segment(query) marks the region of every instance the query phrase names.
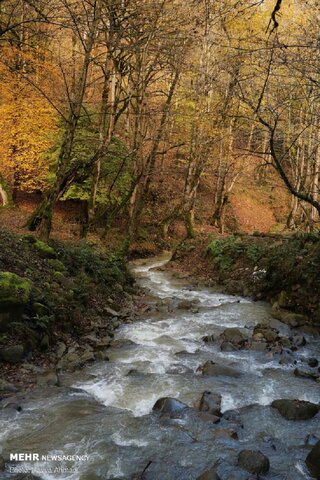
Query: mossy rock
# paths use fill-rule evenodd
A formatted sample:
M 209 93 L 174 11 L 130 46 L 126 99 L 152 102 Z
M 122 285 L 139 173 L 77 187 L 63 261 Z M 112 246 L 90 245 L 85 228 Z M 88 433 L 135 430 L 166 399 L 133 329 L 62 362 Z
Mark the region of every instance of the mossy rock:
M 37 240 L 33 245 L 35 249 L 39 252 L 40 256 L 43 258 L 55 259 L 56 255 L 56 253 L 54 249 L 50 246 L 44 242 L 40 240 Z
M 33 302 L 32 308 L 33 312 L 37 315 L 41 316 L 43 315 L 47 315 L 49 311 L 48 307 L 39 302 L 35 302 L 34 304 Z
M 60 260 L 53 258 L 52 258 L 48 260 L 48 264 L 57 272 L 64 272 L 66 271 L 66 267 Z
M 30 299 L 31 287 L 31 282 L 27 279 L 10 272 L 0 272 L 0 308 L 5 308 L 23 305 L 28 303 Z

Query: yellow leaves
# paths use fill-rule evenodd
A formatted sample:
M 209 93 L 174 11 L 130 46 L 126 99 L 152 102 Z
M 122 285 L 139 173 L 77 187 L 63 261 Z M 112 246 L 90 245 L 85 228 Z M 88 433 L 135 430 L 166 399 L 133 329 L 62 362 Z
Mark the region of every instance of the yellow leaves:
M 1 81 L 0 96 L 0 171 L 11 185 L 15 184 L 20 189 L 27 191 L 42 190 L 46 188 L 50 165 L 44 154 L 53 144 L 53 133 L 57 130 L 56 115 L 46 101 L 33 90 L 29 88 L 16 77 L 14 79 L 0 70 Z

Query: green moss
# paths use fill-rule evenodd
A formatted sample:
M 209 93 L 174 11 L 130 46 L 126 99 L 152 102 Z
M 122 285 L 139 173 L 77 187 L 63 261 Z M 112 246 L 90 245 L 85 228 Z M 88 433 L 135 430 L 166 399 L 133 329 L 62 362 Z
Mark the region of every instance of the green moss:
M 53 248 L 42 241 L 41 240 L 37 240 L 33 245 L 39 253 L 42 258 L 49 258 L 53 259 L 56 257 L 56 253 L 54 249 Z
M 9 307 L 17 305 L 22 305 L 28 303 L 30 298 L 31 288 L 31 282 L 27 279 L 10 272 L 0 272 L 0 307 Z
M 66 271 L 66 267 L 60 260 L 56 259 L 50 259 L 49 258 L 48 263 L 56 272 L 62 272 Z

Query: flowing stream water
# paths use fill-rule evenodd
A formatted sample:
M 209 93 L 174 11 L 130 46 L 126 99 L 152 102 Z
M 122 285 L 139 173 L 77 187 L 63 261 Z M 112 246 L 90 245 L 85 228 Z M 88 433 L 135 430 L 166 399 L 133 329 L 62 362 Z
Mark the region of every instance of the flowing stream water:
M 238 470 L 236 466 L 239 451 L 246 448 L 259 449 L 270 459 L 271 469 L 264 478 L 296 480 L 309 478 L 303 462 L 310 448 L 305 445 L 307 435 L 320 436 L 320 414 L 311 420 L 295 422 L 284 419 L 270 406 L 271 400 L 283 398 L 302 399 L 319 403 L 319 383 L 294 376 L 292 366 L 279 365 L 279 359 L 266 354 L 247 350 L 222 353 L 218 344 L 208 345 L 203 342 L 202 336 L 213 334 L 216 338 L 226 327 L 237 327 L 252 333 L 254 325 L 269 318 L 283 334 L 289 334 L 287 326 L 271 318 L 268 304 L 214 292 L 214 289 L 193 287 L 187 280 L 180 280 L 160 268 L 169 258 L 164 257 L 136 262 L 131 266 L 138 283 L 149 291 L 148 301 L 150 310 L 141 321 L 121 326 L 115 336 L 120 342 L 109 350 L 110 362 L 97 362 L 72 375 L 65 375 L 62 386 L 35 390 L 20 401 L 22 412 L 7 408 L 2 411 L 0 435 L 0 453 L 5 457 L 14 452 L 36 452 L 42 455 L 86 455 L 81 461 L 44 461 L 15 463 L 15 469 L 30 470 L 44 480 L 129 480 L 148 466 L 143 477 L 147 480 L 194 480 L 206 469 L 219 462 L 221 480 L 238 480 L 255 478 Z M 158 398 L 171 396 L 193 406 L 206 390 L 221 393 L 224 416 L 216 425 L 189 413 L 173 419 L 154 414 L 151 409 Z M 238 378 L 221 376 L 213 377 L 203 375 L 196 369 L 207 360 L 237 368 L 242 373 Z M 307 345 L 296 352 L 297 362 L 300 358 L 317 356 L 317 341 L 307 334 Z M 179 301 L 194 301 L 194 310 L 179 309 Z M 238 439 L 225 435 L 226 430 L 236 430 Z M 8 479 L 15 477 L 7 471 L 1 478 Z

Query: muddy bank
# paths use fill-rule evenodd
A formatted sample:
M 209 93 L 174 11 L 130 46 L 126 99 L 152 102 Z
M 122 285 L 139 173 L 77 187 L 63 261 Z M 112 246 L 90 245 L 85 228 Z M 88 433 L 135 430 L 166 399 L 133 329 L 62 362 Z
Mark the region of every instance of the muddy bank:
M 220 286 L 224 292 L 252 297 L 257 300 L 268 300 L 273 307 L 274 317 L 287 323 L 294 327 L 308 325 L 320 332 L 320 237 L 316 234 L 297 234 L 290 237 L 272 236 L 232 236 L 224 238 L 211 239 L 207 237 L 183 242 L 175 249 L 172 260 L 168 267 L 179 276 L 186 276 L 193 277 L 195 281 L 203 284 Z

